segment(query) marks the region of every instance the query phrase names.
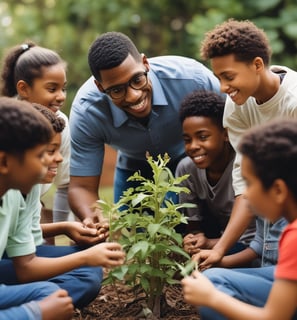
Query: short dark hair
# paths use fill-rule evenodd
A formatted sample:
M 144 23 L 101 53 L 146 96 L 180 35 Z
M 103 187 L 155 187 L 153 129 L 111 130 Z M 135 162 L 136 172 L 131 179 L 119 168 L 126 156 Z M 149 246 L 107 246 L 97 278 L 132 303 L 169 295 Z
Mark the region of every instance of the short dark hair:
M 88 56 L 88 61 L 90 69 L 94 77 L 101 82 L 100 71 L 110 69 L 118 66 L 127 58 L 129 54 L 137 61 L 141 61 L 141 56 L 138 50 L 135 45 L 130 38 L 122 33 L 118 32 L 108 32 L 99 36 L 92 44 L 89 49 Z
M 18 45 L 10 49 L 7 53 L 2 62 L 1 79 L 1 94 L 5 96 L 12 97 L 17 94 L 16 86 L 18 81 L 23 80 L 30 86 L 32 86 L 35 79 L 43 77 L 43 68 L 61 64 L 66 68 L 66 63 L 55 51 L 36 45 L 33 41 L 28 41 L 22 45 Z
M 243 155 L 251 160 L 253 167 L 255 173 L 262 183 L 264 188 L 268 189 L 276 179 L 283 179 L 294 196 L 297 201 L 297 172 L 296 168 L 297 158 L 297 120 L 279 119 L 260 126 L 254 127 L 251 129 L 243 136 L 239 145 L 239 150 Z
M 17 155 L 21 158 L 27 150 L 31 149 L 40 144 L 48 144 L 52 138 L 53 134 L 53 130 L 48 120 L 28 102 L 15 99 L 16 98 L 0 97 L 0 150 L 9 153 Z
M 252 62 L 255 57 L 261 57 L 265 65 L 269 65 L 271 56 L 271 50 L 268 39 L 264 31 L 256 26 L 253 22 L 247 20 L 239 21 L 232 19 L 230 19 L 217 26 L 214 29 L 206 33 L 204 40 L 202 42 L 200 51 L 202 59 L 208 60 L 217 57 L 234 54 L 236 60 L 244 62 Z
M 33 107 L 41 113 L 51 124 L 55 133 L 61 133 L 65 127 L 65 122 L 63 118 L 59 117 L 56 113 L 52 111 L 48 108 L 40 104 L 34 103 L 32 103 Z
M 197 117 L 201 116 L 210 118 L 216 123 L 218 127 L 223 128 L 223 123 L 222 125 L 224 109 L 225 101 L 224 96 L 209 90 L 195 90 L 184 98 L 181 104 L 179 115 L 180 121 L 183 123 L 184 120 L 189 117 Z

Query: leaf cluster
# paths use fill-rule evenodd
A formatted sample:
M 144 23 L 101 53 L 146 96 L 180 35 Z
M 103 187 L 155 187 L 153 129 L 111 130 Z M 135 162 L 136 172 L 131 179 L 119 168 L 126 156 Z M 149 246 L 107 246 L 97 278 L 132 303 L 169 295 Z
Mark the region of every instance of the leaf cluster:
M 160 296 L 165 284 L 173 284 L 178 282 L 175 278 L 177 271 L 182 268 L 181 260 L 186 261 L 190 260 L 190 256 L 182 249 L 182 235 L 176 232 L 175 227 L 182 223 L 188 223 L 180 208 L 196 206 L 188 203 L 176 204 L 170 198 L 170 193 L 191 192 L 186 188 L 179 185 L 189 176 L 174 177 L 172 173 L 166 166 L 170 158 L 166 153 L 164 157 L 158 156 L 156 161 L 149 155 L 147 160 L 152 169 L 153 176 L 150 180 L 145 178 L 137 171 L 127 180 L 139 182 L 139 186 L 126 190 L 118 202 L 113 205 L 101 200 L 97 201 L 110 223 L 110 239 L 121 243 L 126 253 L 126 264 L 111 270 L 105 284 L 120 280 L 134 287 L 140 285 L 149 298 Z

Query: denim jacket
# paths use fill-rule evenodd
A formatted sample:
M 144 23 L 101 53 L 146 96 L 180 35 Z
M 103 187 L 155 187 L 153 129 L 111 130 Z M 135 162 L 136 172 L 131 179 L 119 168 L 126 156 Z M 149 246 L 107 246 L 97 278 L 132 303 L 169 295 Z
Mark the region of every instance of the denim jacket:
M 249 246 L 254 251 L 261 257 L 261 267 L 267 266 L 276 265 L 278 258 L 278 244 L 279 238 L 284 228 L 288 223 L 286 219 L 282 218 L 273 224 L 263 218 L 258 216 L 256 220 L 256 233 L 254 238 L 251 242 Z

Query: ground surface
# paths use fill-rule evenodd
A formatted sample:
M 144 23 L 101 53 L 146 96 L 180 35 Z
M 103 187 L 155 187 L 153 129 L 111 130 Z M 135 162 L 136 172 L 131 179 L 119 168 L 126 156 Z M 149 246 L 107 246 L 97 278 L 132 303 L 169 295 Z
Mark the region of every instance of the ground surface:
M 178 285 L 166 287 L 164 291 L 164 295 L 166 303 L 163 305 L 161 317 L 157 318 L 149 314 L 145 316 L 142 311 L 142 307 L 145 301 L 144 296 L 141 292 L 135 294 L 131 288 L 117 284 L 117 291 L 113 286 L 109 285 L 103 286 L 97 298 L 87 307 L 80 311 L 76 310 L 73 320 L 91 320 L 95 319 L 106 320 L 112 319 L 113 320 L 125 320 L 146 319 L 157 320 L 155 319 L 178 320 L 199 320 L 199 316 L 194 308 L 184 303 L 182 296 L 181 287 Z

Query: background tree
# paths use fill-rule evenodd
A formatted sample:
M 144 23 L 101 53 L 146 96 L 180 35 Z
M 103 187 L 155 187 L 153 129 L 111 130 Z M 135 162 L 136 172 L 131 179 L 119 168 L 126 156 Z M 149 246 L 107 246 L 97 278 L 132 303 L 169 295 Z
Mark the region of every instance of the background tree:
M 259 1 L 245 0 L 162 0 L 110 0 L 106 1 L 90 0 L 12 0 L 6 1 L 0 0 L 0 21 L 1 31 L 0 48 L 2 52 L 7 48 L 30 39 L 41 45 L 56 50 L 68 63 L 68 94 L 67 103 L 64 110 L 68 115 L 74 94 L 82 83 L 89 77 L 90 73 L 87 61 L 87 54 L 89 46 L 99 34 L 108 31 L 122 31 L 132 38 L 140 50 L 150 57 L 157 55 L 175 54 L 193 57 L 199 59 L 199 46 L 205 32 L 212 28 L 217 24 L 231 17 L 238 19 L 249 19 L 265 30 L 272 44 L 273 52 L 273 63 L 286 65 L 297 70 L 297 0 L 263 0 Z

